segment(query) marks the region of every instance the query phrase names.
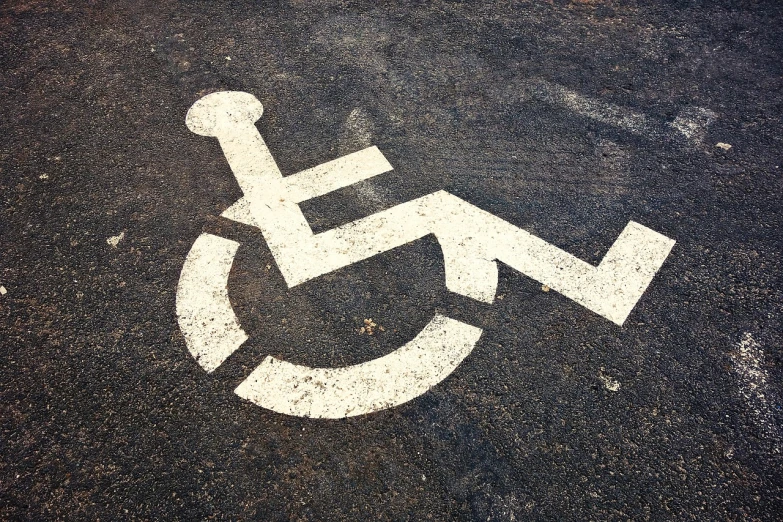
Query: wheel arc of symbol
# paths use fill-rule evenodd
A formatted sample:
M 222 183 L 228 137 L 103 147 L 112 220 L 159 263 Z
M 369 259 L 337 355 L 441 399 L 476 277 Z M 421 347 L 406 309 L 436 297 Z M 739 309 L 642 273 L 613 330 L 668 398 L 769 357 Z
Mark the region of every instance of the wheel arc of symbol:
M 286 415 L 336 419 L 366 414 L 397 406 L 420 396 L 445 379 L 471 353 L 482 333 L 482 329 L 437 313 L 415 338 L 385 356 L 348 367 L 320 368 L 298 365 L 269 356 L 234 390 L 237 395 L 257 405 Z M 228 292 L 228 278 L 240 243 L 204 232 L 196 239 L 185 260 L 176 295 L 178 321 L 189 351 L 206 372 L 212 372 L 248 339 L 230 303 Z

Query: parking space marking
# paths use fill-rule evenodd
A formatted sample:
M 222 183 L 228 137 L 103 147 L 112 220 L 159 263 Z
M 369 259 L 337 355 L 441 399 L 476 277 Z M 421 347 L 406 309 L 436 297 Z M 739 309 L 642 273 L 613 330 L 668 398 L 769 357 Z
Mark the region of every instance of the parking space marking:
M 289 288 L 429 235 L 434 234 L 443 252 L 446 287 L 453 292 L 487 303 L 494 302 L 498 281 L 498 260 L 621 326 L 669 254 L 675 241 L 632 221 L 627 224 L 597 268 L 522 229 L 443 190 L 401 204 L 325 232 L 314 234 L 298 203 L 385 172 L 393 168 L 375 146 L 284 178 L 255 124 L 264 109 L 253 95 L 241 92 L 219 92 L 205 96 L 192 106 L 185 121 L 194 133 L 217 138 L 244 195 L 223 216 L 259 228 Z M 382 358 L 346 368 L 312 368 L 267 357 L 236 390 L 237 394 L 260 405 L 285 414 L 334 418 L 361 414 L 397 405 L 425 392 L 448 375 L 471 350 L 480 337 L 481 329 L 437 315 L 415 339 Z M 232 311 L 227 290 L 228 275 L 238 244 L 202 233 L 187 258 L 177 295 L 178 310 L 190 351 L 207 371 L 212 371 L 247 339 Z

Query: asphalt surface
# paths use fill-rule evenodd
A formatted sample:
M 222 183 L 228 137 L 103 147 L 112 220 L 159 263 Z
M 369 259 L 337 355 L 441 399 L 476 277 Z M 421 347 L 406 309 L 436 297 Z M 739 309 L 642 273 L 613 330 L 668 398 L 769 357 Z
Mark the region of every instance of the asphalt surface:
M 0 519 L 14 520 L 777 520 L 783 512 L 783 384 L 781 254 L 783 9 L 778 2 L 542 2 L 430 3 L 131 1 L 77 3 L 9 0 L 0 5 L 0 327 Z M 288 290 L 259 231 L 217 216 L 242 195 L 216 140 L 191 134 L 184 124 L 186 111 L 201 96 L 219 90 L 246 90 L 264 103 L 265 113 L 257 125 L 286 175 L 376 144 L 396 170 L 302 204 L 314 231 L 323 231 L 442 188 L 596 265 L 630 219 L 677 240 L 675 248 L 622 328 L 503 265 L 497 299 L 489 306 L 446 292 L 441 249 L 431 236 Z M 477 347 L 452 375 L 427 393 L 399 407 L 341 421 L 284 416 L 242 400 L 232 391 L 266 354 L 311 366 L 343 366 L 381 357 L 414 337 L 438 310 L 485 329 Z M 175 294 L 185 255 L 203 230 L 242 243 L 229 280 L 229 298 L 251 340 L 214 373 L 205 373 L 188 352 L 175 314 Z M 367 317 L 385 328 L 371 336 L 359 332 Z

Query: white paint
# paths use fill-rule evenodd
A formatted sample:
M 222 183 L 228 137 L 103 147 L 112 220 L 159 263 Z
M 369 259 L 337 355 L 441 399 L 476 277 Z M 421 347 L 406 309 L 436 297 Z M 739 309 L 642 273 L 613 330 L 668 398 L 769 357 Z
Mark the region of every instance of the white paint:
M 529 233 L 444 191 L 439 191 L 320 234 L 314 234 L 297 204 L 307 196 L 313 197 L 389 170 L 390 166 L 374 147 L 287 178 L 283 177 L 253 122 L 262 114 L 262 106 L 251 94 L 221 91 L 207 96 L 195 103 L 185 120 L 194 133 L 217 137 L 242 190 L 245 202 L 227 212 L 232 219 L 260 228 L 288 285 L 295 286 L 319 276 L 405 244 L 432 233 L 437 237 L 444 254 L 447 289 L 487 303 L 493 303 L 497 284 L 497 259 L 618 324 L 622 324 L 671 250 L 674 241 L 634 222 L 628 224 L 598 267 L 594 267 Z
M 571 111 L 588 118 L 622 128 L 635 134 L 650 135 L 660 134 L 658 126 L 655 121 L 640 113 L 582 95 L 561 85 L 538 78 L 523 81 L 522 83 L 529 95 L 536 99 Z
M 352 138 L 363 146 L 366 147 L 370 146 L 372 139 L 372 131 L 373 125 L 370 117 L 366 111 L 359 107 L 352 110 L 346 119 L 345 125 L 350 132 Z
M 373 146 L 287 177 L 283 178 L 282 184 L 281 197 L 287 197 L 292 203 L 299 203 L 334 191 L 366 179 L 389 171 L 393 169 L 386 159 L 377 147 Z M 258 227 L 258 223 L 253 218 L 248 202 L 245 198 L 241 198 L 221 215 L 224 217 Z
M 769 383 L 769 376 L 765 367 L 765 355 L 760 345 L 748 331 L 736 346 L 736 351 L 731 354 L 735 369 L 740 381 L 739 393 L 747 404 L 753 420 L 759 427 L 764 435 L 776 442 L 776 451 L 780 452 L 780 435 L 770 403 L 770 399 L 774 405 L 777 401 L 776 395 Z
M 759 345 L 750 333 L 746 332 L 737 346 L 737 352 L 732 356 L 735 362 L 738 374 L 746 380 L 748 385 L 748 389 L 756 393 L 764 389 L 767 385 L 767 373 L 762 367 L 765 358 L 764 354 Z M 762 393 L 759 398 L 764 398 Z
M 621 326 L 674 246 L 674 241 L 637 223 L 630 221 L 596 268 L 533 235 L 442 190 L 319 234 L 314 234 L 297 204 L 385 172 L 393 168 L 375 146 L 284 178 L 254 124 L 264 110 L 252 94 L 219 91 L 196 101 L 185 119 L 192 132 L 217 138 L 245 196 L 222 215 L 260 229 L 288 285 L 294 286 L 434 233 L 444 254 L 446 287 L 450 290 L 489 304 L 494 301 L 498 279 L 497 261 L 501 261 Z M 386 357 L 348 368 L 314 369 L 267 358 L 237 390 L 241 396 L 282 413 L 326 417 L 356 415 L 408 401 L 443 379 L 467 354 L 478 339 L 481 330 L 438 316 L 416 339 Z M 177 297 L 178 312 L 190 351 L 208 371 L 212 371 L 246 339 L 231 309 L 225 285 L 237 244 L 203 234 L 187 258 Z M 401 367 L 417 366 L 416 372 L 402 372 Z
M 386 356 L 356 365 L 339 368 L 315 368 L 293 364 L 268 356 L 236 390 L 238 395 L 258 405 L 283 414 L 320 418 L 341 418 L 365 414 L 396 406 L 421 395 L 448 376 L 472 350 L 481 335 L 481 329 L 437 314 L 428 325 L 411 341 Z
M 367 147 L 371 146 L 372 142 L 374 126 L 371 116 L 365 110 L 360 107 L 356 107 L 349 114 L 340 133 L 339 143 L 342 150 L 354 150 L 360 147 Z M 381 206 L 385 204 L 386 199 L 382 193 L 372 183 L 359 183 L 352 186 L 352 189 L 356 194 L 359 204 L 368 203 L 371 205 Z
M 313 235 L 302 216 L 299 227 L 276 216 L 294 216 L 293 208 L 284 208 L 286 202 L 270 191 L 267 203 L 255 206 L 262 218 L 256 218 L 249 203 L 239 209 L 247 213 L 232 212 L 232 219 L 260 227 L 288 284 L 293 286 L 434 233 L 443 249 L 448 290 L 492 304 L 497 284 L 497 266 L 494 260 L 499 260 L 616 323 L 622 324 L 671 250 L 674 241 L 634 222 L 627 225 L 598 267 L 594 267 L 533 235 L 444 191 L 439 191 L 320 234 Z
M 248 338 L 242 329 L 230 304 L 227 287 L 229 273 L 239 244 L 233 241 L 209 234 L 202 234 L 197 239 L 186 258 L 177 288 L 176 301 L 178 320 L 189 350 L 203 368 L 209 372 L 215 369 Z
M 717 114 L 711 110 L 699 107 L 686 107 L 670 125 L 688 139 L 695 142 L 701 142 L 706 132 L 706 128 L 712 123 L 717 116 Z
M 121 240 L 124 239 L 125 235 L 124 231 L 119 234 L 115 236 L 108 237 L 106 241 L 110 245 L 116 248 Z
M 373 186 L 370 184 L 365 183 L 361 184 L 358 184 L 352 187 L 356 194 L 360 202 L 368 202 L 374 205 L 385 205 L 386 200 L 382 194 Z
M 609 103 L 580 94 L 561 85 L 538 78 L 520 80 L 516 85 L 523 88 L 528 96 L 551 105 L 565 109 L 587 118 L 620 128 L 631 133 L 653 139 L 679 133 L 695 143 L 702 140 L 707 128 L 717 116 L 712 110 L 696 107 L 689 107 L 683 110 L 674 121 L 667 125 L 653 118 L 627 108 Z

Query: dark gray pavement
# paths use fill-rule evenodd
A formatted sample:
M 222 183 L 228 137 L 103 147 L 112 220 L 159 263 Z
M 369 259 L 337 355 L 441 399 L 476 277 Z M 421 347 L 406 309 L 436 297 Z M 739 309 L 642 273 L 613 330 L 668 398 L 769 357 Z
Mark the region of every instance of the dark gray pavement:
M 779 2 L 304 2 L 57 2 L 8 0 L 0 4 L 0 286 L 0 510 L 2 520 L 779 520 L 783 511 L 783 363 L 781 254 L 783 10 Z M 216 141 L 190 133 L 183 122 L 188 108 L 204 94 L 224 89 L 252 92 L 266 107 L 258 126 L 286 175 L 376 144 L 396 170 L 302 205 L 315 231 L 325 230 L 442 188 L 596 265 L 630 219 L 677 240 L 675 248 L 622 328 L 507 267 L 501 267 L 497 302 L 487 306 L 446 292 L 441 251 L 432 236 L 288 290 L 260 233 L 217 216 L 242 195 Z M 481 341 L 454 373 L 425 395 L 396 408 L 345 420 L 317 420 L 281 415 L 244 401 L 231 392 L 266 354 L 313 366 L 341 366 L 371 360 L 413 338 L 437 310 L 485 329 Z M 177 323 L 174 294 L 186 254 L 202 230 L 241 242 L 228 285 L 231 301 L 250 339 L 242 351 L 210 375 L 189 355 Z M 372 336 L 356 333 L 367 317 L 386 328 Z

